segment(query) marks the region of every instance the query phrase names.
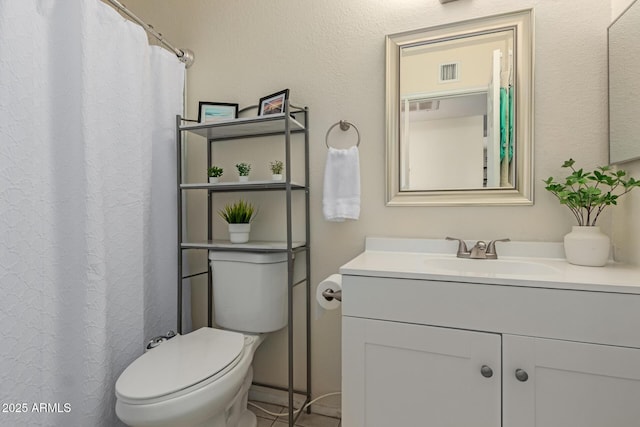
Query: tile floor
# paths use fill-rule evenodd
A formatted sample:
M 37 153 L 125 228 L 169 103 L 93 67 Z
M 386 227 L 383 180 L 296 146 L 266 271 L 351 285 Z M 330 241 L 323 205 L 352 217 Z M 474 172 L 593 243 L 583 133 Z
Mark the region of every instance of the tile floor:
M 313 414 L 304 413 L 297 421 L 295 425 L 299 427 L 340 427 L 341 423 L 340 419 Z M 288 417 L 286 416 L 277 418 L 249 405 L 249 409 L 257 416 L 257 427 L 288 427 Z M 274 413 L 281 413 L 286 412 L 286 408 L 276 405 L 260 402 L 252 402 Z

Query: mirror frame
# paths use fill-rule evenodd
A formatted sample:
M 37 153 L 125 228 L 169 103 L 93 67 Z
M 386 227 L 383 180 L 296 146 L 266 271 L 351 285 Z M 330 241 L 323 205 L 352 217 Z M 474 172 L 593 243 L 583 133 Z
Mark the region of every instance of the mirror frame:
M 637 12 L 636 8 L 640 8 L 640 0 L 633 0 L 619 15 L 609 26 L 607 30 L 607 74 L 608 82 L 607 86 L 608 92 L 608 160 L 609 165 L 616 165 L 635 160 L 640 159 L 640 150 L 636 150 L 630 154 L 627 149 L 625 153 L 621 153 L 618 145 L 620 140 L 619 137 L 614 139 L 614 125 L 622 121 L 618 114 L 613 114 L 619 112 L 621 108 L 614 108 L 614 105 L 619 106 L 620 102 L 613 99 L 612 88 L 619 85 L 620 78 L 612 79 L 612 72 L 614 65 L 631 65 L 623 62 L 629 57 L 633 58 L 637 57 L 638 48 L 630 52 L 624 53 L 632 53 L 622 60 L 617 57 L 613 58 L 612 47 L 612 30 L 615 31 L 625 17 L 629 18 L 630 15 Z M 630 89 L 629 93 L 635 92 Z M 629 114 L 625 119 L 633 114 Z
M 442 206 L 495 205 L 533 205 L 533 131 L 534 41 L 533 9 L 527 9 L 520 11 L 399 33 L 386 36 L 386 176 L 386 206 Z M 433 43 L 467 36 L 506 30 L 514 30 L 515 97 L 515 150 L 516 154 L 515 175 L 515 187 L 459 190 L 400 191 L 400 161 L 399 157 L 400 129 L 399 119 L 400 115 L 400 55 L 402 47 L 419 43 Z

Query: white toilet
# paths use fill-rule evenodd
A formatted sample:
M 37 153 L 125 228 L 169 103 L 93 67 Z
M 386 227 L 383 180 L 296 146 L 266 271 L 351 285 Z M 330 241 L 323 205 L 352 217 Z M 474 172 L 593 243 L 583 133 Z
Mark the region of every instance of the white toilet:
M 287 325 L 287 266 L 285 253 L 210 252 L 209 257 L 213 274 L 215 317 L 216 324 L 229 330 L 206 328 L 175 337 L 142 355 L 127 367 L 116 382 L 116 412 L 121 421 L 132 427 L 255 427 L 257 422 L 254 414 L 247 410 L 247 398 L 253 375 L 251 365 L 254 353 L 265 337 L 264 333 L 276 331 Z

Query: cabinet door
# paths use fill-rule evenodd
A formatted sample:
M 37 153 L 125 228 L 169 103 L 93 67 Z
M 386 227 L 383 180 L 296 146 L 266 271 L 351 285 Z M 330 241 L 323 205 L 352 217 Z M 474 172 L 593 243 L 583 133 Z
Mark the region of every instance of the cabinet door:
M 640 425 L 640 349 L 516 336 L 503 335 L 504 427 L 636 427 Z M 515 372 L 519 370 L 519 380 Z
M 342 424 L 346 427 L 388 427 L 392 426 L 415 427 L 499 427 L 501 419 L 501 335 L 394 322 L 348 317 L 343 317 L 342 352 L 342 388 L 343 392 L 342 413 Z

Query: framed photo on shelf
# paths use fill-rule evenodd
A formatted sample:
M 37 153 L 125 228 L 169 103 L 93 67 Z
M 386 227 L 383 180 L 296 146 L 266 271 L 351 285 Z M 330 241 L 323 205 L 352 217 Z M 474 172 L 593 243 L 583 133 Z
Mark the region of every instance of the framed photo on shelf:
M 235 103 L 207 102 L 201 101 L 199 103 L 198 123 L 212 123 L 234 119 L 238 117 L 239 104 Z
M 258 116 L 284 113 L 285 106 L 285 102 L 289 96 L 289 88 L 261 98 L 259 102 L 259 109 Z

